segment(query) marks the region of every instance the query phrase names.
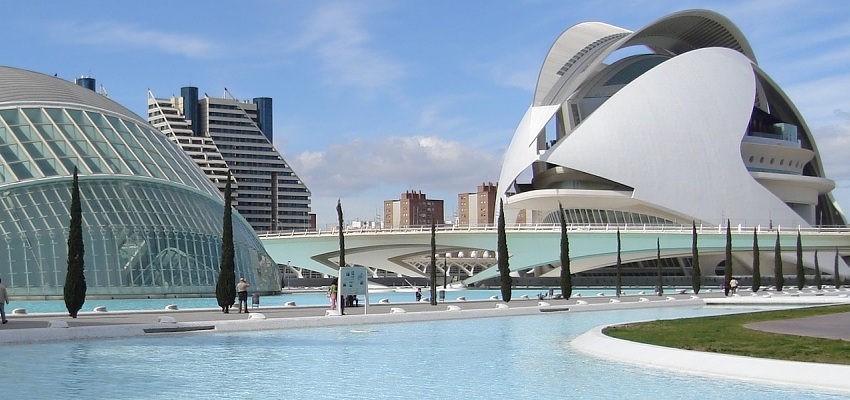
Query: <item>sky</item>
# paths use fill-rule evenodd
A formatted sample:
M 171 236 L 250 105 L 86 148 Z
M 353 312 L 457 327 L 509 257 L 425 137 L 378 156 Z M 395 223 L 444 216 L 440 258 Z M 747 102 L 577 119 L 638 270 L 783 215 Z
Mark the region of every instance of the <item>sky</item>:
M 273 97 L 275 146 L 310 189 L 319 229 L 336 225 L 336 201 L 342 201 L 346 220 L 373 220 L 381 214 L 384 200 L 397 199 L 407 190 L 422 191 L 431 199 L 444 199 L 447 220 L 457 212 L 457 193 L 475 192 L 477 184 L 497 181 L 502 157 L 519 122 L 532 100 L 538 72 L 551 45 L 563 31 L 580 22 L 599 21 L 635 31 L 672 12 L 698 8 L 713 10 L 729 18 L 747 36 L 761 67 L 790 96 L 811 128 L 828 177 L 836 181 L 835 197 L 844 211 L 850 207 L 850 95 L 850 7 L 844 0 L 668 1 L 479 0 L 247 1 L 174 1 L 116 2 L 79 0 L 71 2 L 0 0 L 4 21 L 0 28 L 4 44 L 0 64 L 73 79 L 84 75 L 94 77 L 109 97 L 145 118 L 148 89 L 159 99 L 178 95 L 182 86 L 195 86 L 211 96 L 222 97 L 225 87 L 236 98 Z

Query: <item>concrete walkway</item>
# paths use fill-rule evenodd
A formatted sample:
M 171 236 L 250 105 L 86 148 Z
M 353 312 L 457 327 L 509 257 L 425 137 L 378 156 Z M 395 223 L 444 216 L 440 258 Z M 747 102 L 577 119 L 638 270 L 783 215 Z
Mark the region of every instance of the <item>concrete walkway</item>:
M 372 324 L 539 314 L 543 312 L 572 312 L 659 307 L 700 306 L 704 304 L 701 299 L 692 299 L 690 295 L 678 294 L 669 296 L 625 296 L 620 299 L 602 296 L 559 300 L 538 301 L 537 299 L 515 298 L 508 304 L 495 300 L 465 301 L 449 301 L 433 306 L 428 303 L 373 304 L 368 307 L 346 307 L 346 316 L 326 315 L 329 310 L 326 306 L 262 307 L 252 309 L 250 313 L 236 313 L 235 309 L 226 315 L 217 309 L 80 312 L 75 320 L 65 313 L 21 314 L 7 314 L 10 323 L 0 326 L 0 344 L 25 343 L 85 339 L 126 337 L 195 331 L 227 332 Z
M 850 341 L 850 313 L 841 313 L 786 320 L 767 321 L 743 325 L 747 328 L 775 333 Z

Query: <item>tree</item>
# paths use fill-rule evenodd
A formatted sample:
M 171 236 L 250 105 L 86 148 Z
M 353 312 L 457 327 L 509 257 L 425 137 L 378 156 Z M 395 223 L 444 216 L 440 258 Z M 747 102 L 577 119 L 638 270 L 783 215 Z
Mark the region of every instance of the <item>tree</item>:
M 222 246 L 221 250 L 222 256 L 216 288 L 216 298 L 219 305 L 224 313 L 229 313 L 229 309 L 235 302 L 236 293 L 235 266 L 235 255 L 233 239 L 232 214 L 232 208 L 231 177 L 228 173 L 224 194 L 225 203 L 224 208 L 222 235 Z
M 664 283 L 661 264 L 660 247 L 660 238 L 657 238 L 657 256 L 655 261 L 657 273 L 658 283 L 658 296 L 663 296 L 663 289 Z
M 784 279 L 782 271 L 781 249 L 779 232 L 777 231 L 776 237 L 774 257 L 775 261 L 774 265 L 775 285 L 777 291 L 782 291 L 784 284 Z
M 805 274 L 803 266 L 802 256 L 802 249 L 801 234 L 798 230 L 796 245 L 796 268 L 797 278 L 796 276 L 798 290 L 802 290 L 805 285 Z
M 64 300 L 69 314 L 72 318 L 76 318 L 85 301 L 87 286 L 84 273 L 84 252 L 85 254 L 82 226 L 82 216 L 81 199 L 78 178 L 78 171 L 75 166 L 73 176 L 71 198 L 69 233 L 67 244 L 67 251 L 68 255 L 67 264 L 67 270 L 64 291 Z
M 692 225 L 692 287 L 694 294 L 698 294 L 700 290 L 701 286 L 701 273 L 699 261 L 698 244 L 697 233 L 695 225 L 695 221 L 693 221 Z
M 725 257 L 724 274 L 724 284 L 727 288 L 732 278 L 732 239 L 730 225 L 730 220 L 727 218 L 726 237 Z M 729 290 L 727 289 L 726 288 L 725 292 Z
M 503 202 L 500 198 L 499 207 L 499 217 L 497 227 L 497 257 L 498 255 L 497 267 L 500 274 L 500 288 L 503 301 L 509 302 L 511 298 L 512 284 L 512 279 L 510 275 L 509 263 L 508 259 L 509 255 L 507 244 L 505 229 L 505 218 L 503 210 Z
M 620 297 L 622 290 L 622 272 L 621 249 L 621 244 L 620 231 L 617 227 L 616 237 L 617 241 L 616 270 L 616 279 L 615 284 L 616 296 Z
M 569 250 L 569 242 L 563 208 L 559 202 L 561 236 L 560 245 L 560 261 L 561 265 L 560 282 L 562 295 L 564 299 L 568 299 L 571 297 L 572 289 Z
M 758 241 L 757 232 L 757 228 L 754 228 L 753 241 L 753 267 L 752 290 L 753 292 L 757 292 L 761 287 L 760 260 L 759 248 Z
M 341 204 L 341 202 L 338 198 L 338 203 L 336 209 L 338 216 L 339 238 L 339 250 L 340 254 L 339 259 L 339 268 L 346 266 L 345 255 L 344 232 L 344 227 L 343 210 Z
M 436 271 L 436 244 L 435 223 L 432 217 L 431 226 L 431 237 L 430 244 L 431 248 L 430 261 L 430 277 L 431 285 L 430 294 L 431 298 L 430 301 L 431 305 L 437 305 L 437 287 L 436 280 L 437 276 Z
M 822 290 L 822 281 L 821 272 L 819 268 L 818 252 L 816 249 L 814 255 L 815 270 L 814 281 L 816 286 L 818 290 Z
M 841 287 L 841 280 L 839 272 L 839 256 L 838 249 L 836 248 L 834 260 L 834 270 L 833 274 L 834 284 L 835 288 L 838 289 Z

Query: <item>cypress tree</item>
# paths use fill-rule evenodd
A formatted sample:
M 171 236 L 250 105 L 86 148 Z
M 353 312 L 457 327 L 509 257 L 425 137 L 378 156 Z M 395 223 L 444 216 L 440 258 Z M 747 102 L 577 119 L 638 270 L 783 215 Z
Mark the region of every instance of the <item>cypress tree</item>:
M 833 275 L 834 283 L 835 288 L 838 289 L 841 287 L 841 280 L 839 272 L 839 255 L 837 247 L 836 250 L 834 260 L 834 271 Z
M 753 241 L 753 267 L 752 290 L 753 292 L 757 292 L 761 287 L 760 260 L 759 248 L 758 241 L 757 232 L 757 228 L 754 228 Z
M 782 271 L 781 249 L 779 232 L 777 230 L 774 256 L 775 260 L 774 270 L 776 291 L 782 291 L 784 284 L 784 279 Z
M 663 296 L 663 289 L 664 283 L 661 265 L 660 246 L 660 238 L 657 238 L 657 256 L 655 261 L 657 273 L 658 283 L 658 296 Z
M 798 230 L 796 245 L 796 268 L 797 278 L 796 276 L 798 290 L 802 290 L 805 285 L 805 274 L 803 266 L 802 256 L 802 250 L 801 235 Z
M 339 259 L 339 268 L 346 266 L 345 257 L 344 231 L 344 226 L 343 211 L 340 200 L 338 198 L 338 203 L 336 209 L 338 215 L 339 237 L 339 250 L 340 254 Z
M 815 273 L 814 277 L 815 285 L 819 291 L 822 289 L 822 279 L 820 269 L 819 270 L 818 252 L 816 249 L 814 255 L 815 261 L 814 259 L 815 265 Z
M 732 239 L 730 225 L 730 220 L 727 218 L 726 237 L 725 257 L 724 276 L 724 283 L 725 287 L 724 292 L 728 293 L 729 284 L 732 278 Z
M 235 268 L 235 255 L 233 239 L 231 178 L 230 173 L 228 173 L 224 194 L 225 199 L 222 234 L 222 246 L 221 250 L 222 256 L 216 288 L 216 298 L 219 305 L 224 313 L 229 313 L 229 309 L 235 302 L 236 293 Z
M 701 286 L 701 273 L 699 261 L 698 244 L 697 233 L 695 225 L 695 220 L 692 223 L 692 281 L 692 287 L 694 294 L 698 294 L 700 290 Z
M 75 166 L 73 176 L 71 198 L 69 233 L 67 244 L 67 251 L 68 255 L 67 264 L 67 270 L 64 289 L 64 300 L 69 314 L 72 318 L 76 318 L 85 301 L 87 286 L 84 273 L 84 244 L 82 228 L 82 214 L 80 192 L 78 178 L 78 171 Z
M 621 293 L 622 283 L 622 273 L 621 250 L 621 244 L 620 231 L 617 227 L 616 237 L 617 241 L 616 268 L 616 276 L 615 287 L 617 297 L 620 297 Z
M 500 275 L 500 288 L 503 301 L 509 302 L 511 298 L 512 284 L 512 279 L 510 275 L 509 263 L 508 259 L 509 255 L 506 237 L 505 226 L 505 219 L 503 209 L 503 202 L 500 198 L 499 209 L 499 217 L 497 227 L 497 252 L 498 258 L 497 265 Z
M 572 288 L 569 251 L 569 242 L 563 208 L 559 202 L 561 236 L 560 245 L 560 261 L 561 265 L 560 282 L 562 295 L 565 299 L 569 299 L 571 296 Z
M 437 285 L 436 281 L 437 277 L 436 270 L 436 246 L 435 223 L 432 217 L 431 226 L 431 237 L 430 244 L 431 248 L 430 261 L 430 275 L 431 287 L 430 291 L 431 299 L 430 301 L 431 305 L 437 305 Z

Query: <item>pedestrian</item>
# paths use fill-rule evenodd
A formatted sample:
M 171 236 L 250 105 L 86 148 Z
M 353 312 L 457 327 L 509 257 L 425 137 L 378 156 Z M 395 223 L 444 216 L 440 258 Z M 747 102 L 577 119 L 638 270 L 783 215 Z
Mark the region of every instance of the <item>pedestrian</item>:
M 247 314 L 249 312 L 247 300 L 248 296 L 247 290 L 250 285 L 243 276 L 237 284 L 237 292 L 239 303 L 239 313 L 242 313 L 243 307 L 244 303 L 244 309 Z
M 332 283 L 328 289 L 327 294 L 330 300 L 330 306 L 331 310 L 336 310 L 337 298 L 337 287 L 336 282 Z
M 737 279 L 733 277 L 730 282 L 730 289 L 733 294 L 737 293 L 737 291 L 739 284 Z
M 724 280 L 723 288 L 725 297 L 726 296 L 728 296 L 731 288 L 731 284 L 730 280 Z
M 417 302 L 421 301 L 422 295 L 422 293 L 421 288 L 417 288 L 417 290 L 415 294 L 415 297 Z
M 9 300 L 7 291 L 5 285 L 2 284 L 2 279 L 0 279 L 0 319 L 2 319 L 2 324 L 5 324 L 9 321 L 6 319 L 5 308 L 5 304 L 9 304 Z

